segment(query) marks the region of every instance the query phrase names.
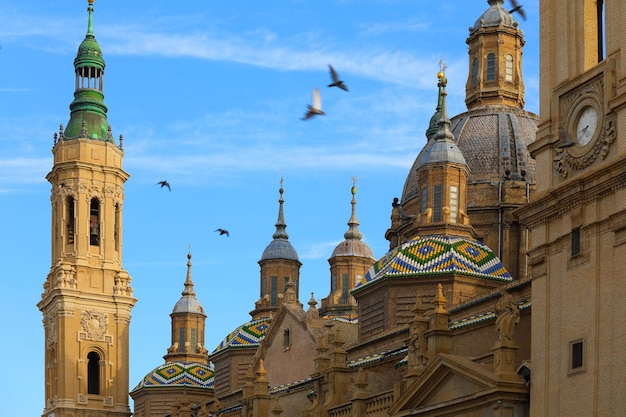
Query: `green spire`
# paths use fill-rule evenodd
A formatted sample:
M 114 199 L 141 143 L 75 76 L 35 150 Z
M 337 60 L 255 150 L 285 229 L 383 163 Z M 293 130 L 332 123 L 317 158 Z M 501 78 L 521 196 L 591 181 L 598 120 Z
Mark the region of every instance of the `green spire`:
M 438 102 L 435 113 L 433 115 L 430 120 L 429 126 L 425 133 L 428 141 L 439 130 L 438 123 L 441 118 L 442 100 L 442 93 L 445 86 L 445 76 L 443 71 L 439 71 L 437 75 L 439 80 L 438 84 Z
M 102 51 L 95 37 L 93 29 L 93 15 L 94 9 L 93 4 L 94 0 L 88 0 L 88 26 L 85 38 L 79 46 L 74 63 L 76 78 L 74 101 L 70 104 L 71 116 L 64 133 L 65 140 L 79 138 L 85 138 L 113 142 L 106 116 L 107 108 L 104 102 L 103 87 L 103 78 L 105 62 L 102 56 Z

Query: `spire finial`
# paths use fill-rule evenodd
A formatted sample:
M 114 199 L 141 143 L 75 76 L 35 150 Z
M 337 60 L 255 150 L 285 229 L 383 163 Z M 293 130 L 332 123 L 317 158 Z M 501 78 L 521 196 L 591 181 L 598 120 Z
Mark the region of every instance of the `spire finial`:
M 440 70 L 437 76 L 439 80 L 438 84 L 440 88 L 441 102 L 441 116 L 438 122 L 438 131 L 435 136 L 435 140 L 454 140 L 454 136 L 449 129 L 451 123 L 448 117 L 447 108 L 447 93 L 446 89 L 447 83 L 447 78 L 445 77 L 445 73 L 446 65 L 444 61 L 440 60 Z
M 276 230 L 272 237 L 275 239 L 288 239 L 288 235 L 285 230 L 287 226 L 286 225 L 284 220 L 283 203 L 284 203 L 283 194 L 284 193 L 283 184 L 284 180 L 281 175 L 279 193 L 280 194 L 279 201 L 279 210 L 277 223 L 275 224 Z
M 348 222 L 349 229 L 344 235 L 344 239 L 351 239 L 362 240 L 362 233 L 358 229 L 359 223 L 357 219 L 356 212 L 356 203 L 357 205 L 356 197 L 357 189 L 356 185 L 357 179 L 354 175 L 352 178 L 352 185 L 351 189 L 352 199 L 351 203 L 352 207 L 352 211 L 351 216 Z
M 93 23 L 93 15 L 94 9 L 93 4 L 95 0 L 88 0 L 88 9 L 87 9 L 89 14 L 88 23 L 87 37 L 89 37 L 94 38 Z
M 183 296 L 196 296 L 195 292 L 193 288 L 194 285 L 192 280 L 192 276 L 191 267 L 192 265 L 191 261 L 192 255 L 190 251 L 191 246 L 189 243 L 189 251 L 187 257 L 188 261 L 187 262 L 187 272 L 186 279 L 184 285 L 185 287 L 182 293 Z

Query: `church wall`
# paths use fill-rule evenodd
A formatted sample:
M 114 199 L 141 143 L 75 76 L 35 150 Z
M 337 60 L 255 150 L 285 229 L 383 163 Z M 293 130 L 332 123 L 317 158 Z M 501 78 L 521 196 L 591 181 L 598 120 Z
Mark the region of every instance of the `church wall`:
M 317 346 L 315 341 L 306 328 L 306 327 L 292 316 L 287 313 L 283 322 L 279 323 L 272 323 L 272 325 L 279 325 L 271 344 L 267 345 L 267 348 L 264 354 L 264 365 L 267 372 L 266 377 L 270 386 L 273 387 L 305 379 L 315 372 L 315 368 L 313 360 L 317 354 Z

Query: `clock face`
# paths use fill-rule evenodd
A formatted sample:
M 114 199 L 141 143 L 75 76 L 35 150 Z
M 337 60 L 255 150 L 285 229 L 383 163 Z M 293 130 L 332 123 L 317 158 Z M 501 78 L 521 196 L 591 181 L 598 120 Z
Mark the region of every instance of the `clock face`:
M 598 118 L 596 110 L 593 106 L 586 106 L 581 112 L 576 125 L 576 139 L 579 146 L 584 146 L 588 144 L 594 136 L 595 134 L 598 121 Z

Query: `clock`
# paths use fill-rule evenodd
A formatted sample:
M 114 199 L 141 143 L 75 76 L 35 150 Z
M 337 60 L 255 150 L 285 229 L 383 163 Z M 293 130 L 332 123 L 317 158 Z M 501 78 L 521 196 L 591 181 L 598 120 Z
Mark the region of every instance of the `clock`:
M 579 146 L 583 147 L 590 143 L 594 137 L 598 126 L 598 114 L 596 108 L 590 105 L 587 105 L 580 111 L 575 124 L 575 133 L 576 141 Z

